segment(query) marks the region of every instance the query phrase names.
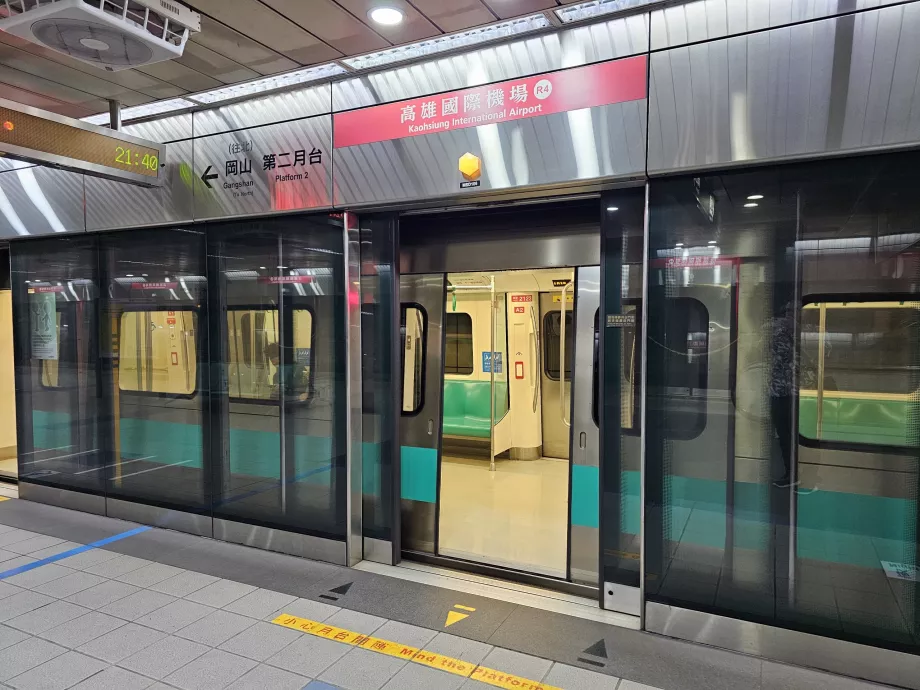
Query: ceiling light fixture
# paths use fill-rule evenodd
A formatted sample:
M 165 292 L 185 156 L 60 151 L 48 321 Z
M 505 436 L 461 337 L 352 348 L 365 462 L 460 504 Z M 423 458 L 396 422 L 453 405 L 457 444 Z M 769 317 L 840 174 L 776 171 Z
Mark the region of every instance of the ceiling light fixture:
M 528 16 L 466 31 L 446 35 L 423 41 L 350 58 L 343 58 L 341 62 L 356 70 L 363 70 L 437 54 L 531 32 L 550 26 L 549 20 L 541 13 Z
M 405 15 L 400 9 L 388 6 L 380 6 L 368 11 L 369 18 L 376 23 L 385 26 L 396 26 L 403 22 Z
M 709 245 L 713 245 L 717 243 L 717 240 L 711 240 L 707 242 Z
M 605 209 L 609 212 L 615 212 L 619 210 L 618 207 L 614 206 L 610 206 Z
M 345 73 L 346 69 L 335 63 L 327 63 L 264 78 L 224 87 L 188 96 L 189 99 L 199 104 L 209 105 L 218 102 L 253 96 L 260 93 L 289 87 L 323 79 Z
M 757 207 L 758 205 L 758 203 L 754 202 L 748 202 L 750 203 L 745 203 L 744 206 L 746 208 L 750 208 Z
M 679 242 L 675 244 L 675 247 L 680 248 L 684 246 L 684 243 L 680 242 Z
M 567 23 L 583 20 L 657 3 L 660 0 L 594 0 L 562 8 L 556 9 L 555 12 L 560 21 Z
M 749 200 L 760 200 L 764 198 L 765 197 L 761 194 L 754 194 L 747 196 L 748 201 Z

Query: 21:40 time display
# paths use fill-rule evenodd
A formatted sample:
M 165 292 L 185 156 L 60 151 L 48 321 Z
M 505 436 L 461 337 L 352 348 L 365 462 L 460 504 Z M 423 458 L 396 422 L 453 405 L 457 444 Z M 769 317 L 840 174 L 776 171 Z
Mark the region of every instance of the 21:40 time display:
M 159 162 L 157 156 L 123 147 L 117 145 L 116 150 L 115 162 L 130 166 L 141 166 L 153 171 L 157 170 L 159 166 Z

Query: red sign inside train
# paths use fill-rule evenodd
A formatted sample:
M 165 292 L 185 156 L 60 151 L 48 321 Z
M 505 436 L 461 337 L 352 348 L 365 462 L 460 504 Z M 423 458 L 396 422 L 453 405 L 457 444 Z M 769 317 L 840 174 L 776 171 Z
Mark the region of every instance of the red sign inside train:
M 523 295 L 512 295 L 511 300 L 513 302 L 533 302 L 533 295 L 529 294 Z
M 333 141 L 334 149 L 523 119 L 647 98 L 646 77 L 646 56 L 635 57 L 590 65 L 420 98 L 340 113 L 334 116 Z
M 295 275 L 293 276 L 275 276 L 263 277 L 259 279 L 259 282 L 270 284 L 307 284 L 313 282 L 313 276 L 308 276 Z

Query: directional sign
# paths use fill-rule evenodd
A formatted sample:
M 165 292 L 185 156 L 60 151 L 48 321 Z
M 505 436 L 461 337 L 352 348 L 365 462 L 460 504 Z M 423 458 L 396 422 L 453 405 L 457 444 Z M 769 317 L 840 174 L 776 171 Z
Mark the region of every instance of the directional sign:
M 16 159 L 144 186 L 159 186 L 165 173 L 165 145 L 153 142 L 6 100 L 0 98 L 0 155 Z
M 209 189 L 213 188 L 209 181 L 213 180 L 218 179 L 219 175 L 211 172 L 213 166 L 209 165 L 202 175 L 201 178 L 202 180 Z

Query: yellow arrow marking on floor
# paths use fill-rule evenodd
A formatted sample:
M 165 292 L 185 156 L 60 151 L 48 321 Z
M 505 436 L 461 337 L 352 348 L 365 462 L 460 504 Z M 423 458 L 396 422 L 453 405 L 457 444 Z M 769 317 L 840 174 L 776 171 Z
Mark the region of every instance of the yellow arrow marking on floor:
M 4 497 L 0 496 L 0 502 L 6 501 L 11 499 L 8 497 Z
M 449 611 L 445 623 L 445 627 L 448 627 L 469 617 L 469 613 L 460 613 L 456 611 Z M 476 612 L 475 608 L 464 606 L 459 604 L 454 606 L 454 609 L 470 612 Z

